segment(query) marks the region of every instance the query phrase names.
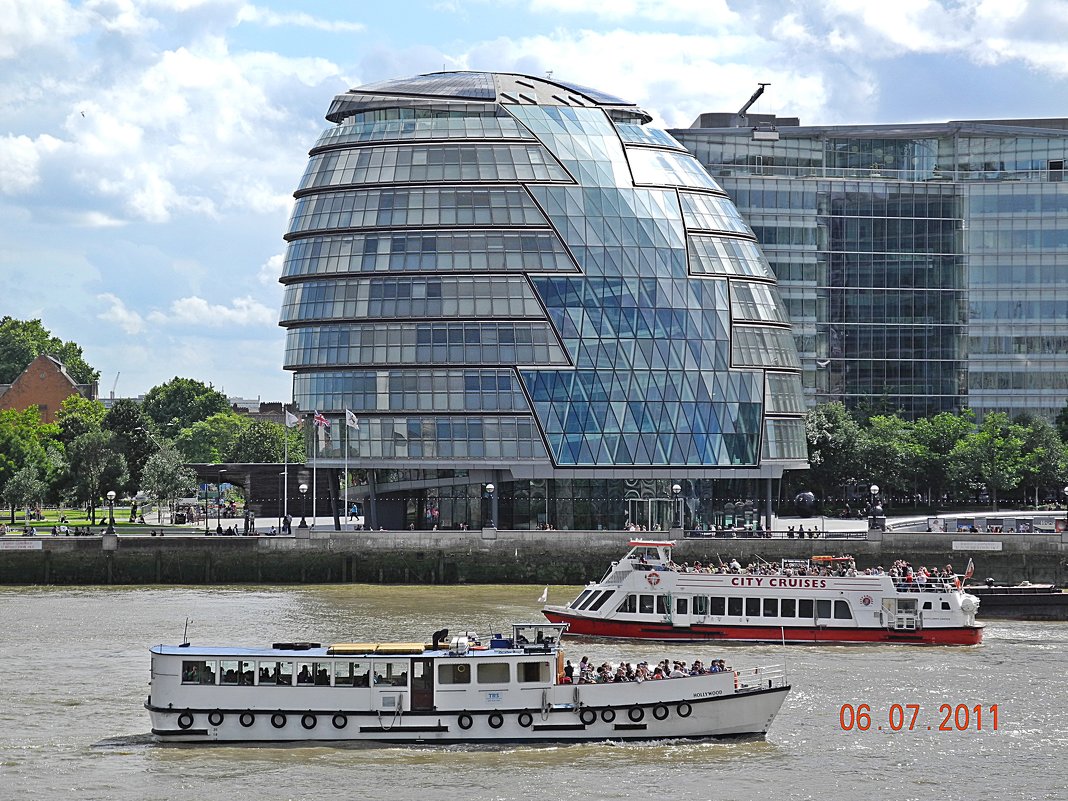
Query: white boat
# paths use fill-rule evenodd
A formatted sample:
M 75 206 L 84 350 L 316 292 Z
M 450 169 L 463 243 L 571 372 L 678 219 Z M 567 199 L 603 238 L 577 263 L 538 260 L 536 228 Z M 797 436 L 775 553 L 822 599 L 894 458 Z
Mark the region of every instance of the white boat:
M 145 705 L 151 716 L 153 738 L 161 742 L 356 742 L 374 744 L 434 744 L 571 742 L 760 737 L 766 733 L 790 689 L 782 666 L 750 668 L 644 681 L 582 683 L 578 670 L 570 670 L 558 641 L 567 626 L 536 622 L 512 626 L 511 636 L 477 637 L 470 633 L 449 639 L 447 629 L 435 633 L 432 643 L 340 643 L 324 647 L 314 643 L 277 643 L 268 649 L 165 644 L 151 648 L 151 693 Z
M 671 559 L 675 541 L 632 540 L 630 552 L 612 565 L 600 581 L 591 583 L 566 606 L 546 605 L 542 612 L 549 621 L 568 625 L 568 633 L 590 636 L 668 641 L 733 641 L 805 643 L 888 643 L 942 645 L 976 645 L 982 640 L 983 624 L 975 622 L 980 600 L 962 589 L 959 576 L 869 574 L 856 570 L 851 557 L 825 557 L 758 565 L 752 571 L 739 565 L 679 566 Z

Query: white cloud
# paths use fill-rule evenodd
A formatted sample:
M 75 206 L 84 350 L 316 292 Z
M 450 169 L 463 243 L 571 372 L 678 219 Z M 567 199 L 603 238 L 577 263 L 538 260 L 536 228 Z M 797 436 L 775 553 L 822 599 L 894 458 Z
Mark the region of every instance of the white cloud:
M 229 306 L 214 304 L 200 297 L 192 296 L 178 299 L 172 302 L 167 312 L 153 311 L 148 316 L 148 321 L 162 325 L 194 325 L 198 327 L 251 326 L 269 326 L 277 323 L 277 311 L 271 309 L 249 296 L 235 298 Z
M 11 59 L 20 54 L 40 48 L 52 49 L 61 46 L 62 41 L 82 33 L 88 28 L 89 18 L 86 13 L 61 0 L 7 0 L 0 12 L 4 22 L 0 29 L 0 59 Z
M 284 260 L 284 254 L 275 254 L 262 264 L 258 272 L 258 279 L 261 284 L 272 287 L 277 287 L 282 271 Z
M 272 27 L 302 27 L 331 32 L 362 32 L 366 26 L 360 23 L 330 20 L 326 20 L 301 12 L 279 13 L 267 8 L 249 4 L 241 7 L 237 18 L 239 22 L 250 22 Z
M 107 308 L 96 316 L 100 319 L 117 324 L 126 333 L 131 335 L 138 334 L 144 331 L 144 320 L 139 313 L 128 308 L 120 298 L 110 293 L 102 293 L 97 295 L 97 300 L 109 304 Z
M 39 156 L 34 141 L 25 135 L 15 136 L 0 137 L 0 193 L 12 195 L 28 190 L 39 182 L 38 166 Z

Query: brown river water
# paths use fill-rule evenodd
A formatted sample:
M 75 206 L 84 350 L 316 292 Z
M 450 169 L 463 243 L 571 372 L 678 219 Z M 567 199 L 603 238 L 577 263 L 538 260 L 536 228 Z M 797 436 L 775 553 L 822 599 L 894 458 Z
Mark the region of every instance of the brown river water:
M 786 663 L 793 689 L 764 742 L 422 748 L 163 746 L 150 742 L 144 702 L 148 692 L 150 644 L 181 642 L 186 617 L 192 643 L 259 645 L 285 640 L 348 641 L 428 638 L 435 629 L 505 631 L 510 623 L 537 620 L 539 586 L 414 587 L 348 585 L 295 587 L 1 589 L 0 801 L 96 801 L 329 799 L 482 800 L 712 799 L 949 801 L 953 799 L 1068 799 L 1068 623 L 988 621 L 985 644 L 974 648 L 887 646 L 742 646 L 637 644 L 570 640 L 567 656 L 597 660 L 724 657 L 735 666 Z M 966 729 L 942 731 L 941 704 L 982 706 L 982 731 L 970 711 Z M 843 704 L 870 706 L 872 722 L 868 731 L 844 730 Z M 570 600 L 579 588 L 552 587 L 550 602 Z M 998 728 L 993 731 L 991 706 L 997 704 Z M 920 706 L 909 731 L 911 704 Z

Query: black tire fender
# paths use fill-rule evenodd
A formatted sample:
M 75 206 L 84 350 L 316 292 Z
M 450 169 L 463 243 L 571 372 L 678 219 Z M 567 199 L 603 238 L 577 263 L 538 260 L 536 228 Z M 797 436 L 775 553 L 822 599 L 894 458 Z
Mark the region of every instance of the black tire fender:
M 317 724 L 317 716 L 311 713 L 305 713 L 301 719 L 301 724 L 304 729 L 309 730 L 314 729 Z
M 517 716 L 517 721 L 520 727 L 526 728 L 532 725 L 533 720 L 533 716 L 528 712 L 523 711 Z
M 635 723 L 641 722 L 645 716 L 645 711 L 642 707 L 636 706 L 628 709 L 628 718 Z
M 608 723 L 612 723 L 616 718 L 616 713 L 615 709 L 609 707 L 601 710 L 601 718 L 603 722 Z
M 692 713 L 692 705 L 689 703 L 684 701 L 677 704 L 676 711 L 677 715 L 681 718 L 689 717 Z
M 473 719 L 471 715 L 463 712 L 457 719 L 457 724 L 461 730 L 469 730 L 473 724 Z
M 343 729 L 347 726 L 348 720 L 347 716 L 342 713 L 338 713 L 332 716 L 332 724 L 335 729 Z
M 208 723 L 212 726 L 217 726 L 221 725 L 225 718 L 225 715 L 219 710 L 214 710 L 208 714 L 207 719 Z
M 500 713 L 494 712 L 489 715 L 487 722 L 490 727 L 494 729 L 498 729 L 504 724 L 504 718 Z
M 590 725 L 596 722 L 597 718 L 597 714 L 596 710 L 588 707 L 582 709 L 579 715 L 580 721 L 585 725 Z
M 658 704 L 653 708 L 652 713 L 653 716 L 656 720 L 661 721 L 665 720 L 670 714 L 667 706 L 663 704 Z
M 256 716 L 250 711 L 246 711 L 240 715 L 239 722 L 242 727 L 247 728 L 251 727 L 255 722 Z
M 287 716 L 281 712 L 277 712 L 271 715 L 271 725 L 277 729 L 281 729 L 285 727 L 287 722 Z
M 177 724 L 180 729 L 185 730 L 190 729 L 194 722 L 194 718 L 191 712 L 186 711 L 178 715 Z

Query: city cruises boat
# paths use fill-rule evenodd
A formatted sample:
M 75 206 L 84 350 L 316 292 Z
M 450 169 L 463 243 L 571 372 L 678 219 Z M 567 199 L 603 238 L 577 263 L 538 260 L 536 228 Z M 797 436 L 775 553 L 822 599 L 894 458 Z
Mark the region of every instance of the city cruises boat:
M 983 624 L 975 621 L 980 599 L 962 590 L 959 576 L 866 574 L 856 570 L 851 557 L 815 557 L 811 560 L 783 560 L 780 565 L 761 564 L 752 571 L 735 563 L 711 567 L 676 565 L 672 558 L 673 541 L 632 540 L 630 551 L 618 562 L 614 562 L 601 580 L 590 584 L 567 606 L 546 605 L 542 612 L 549 621 L 568 625 L 569 634 L 667 641 L 733 641 L 801 643 L 890 643 L 940 645 L 976 645 L 982 640 Z
M 431 643 L 276 643 L 270 648 L 207 647 L 188 644 L 151 647 L 151 690 L 147 703 L 154 739 L 160 742 L 356 742 L 372 744 L 445 744 L 616 741 L 761 737 L 766 733 L 790 689 L 783 666 L 720 670 L 708 673 L 695 662 L 689 674 L 671 678 L 594 683 L 584 661 L 573 667 L 558 645 L 566 625 L 535 623 L 513 625 L 511 635 L 481 638 L 469 633 L 449 638 L 447 629 L 435 633 Z M 638 663 L 638 676 L 651 673 L 644 663 Z

